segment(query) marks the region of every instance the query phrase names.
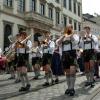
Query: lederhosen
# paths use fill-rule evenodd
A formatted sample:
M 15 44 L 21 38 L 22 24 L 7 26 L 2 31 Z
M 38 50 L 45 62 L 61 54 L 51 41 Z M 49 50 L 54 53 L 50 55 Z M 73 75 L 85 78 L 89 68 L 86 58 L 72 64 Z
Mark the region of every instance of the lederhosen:
M 72 45 L 71 39 L 69 40 L 67 40 L 62 43 L 62 62 L 64 69 L 70 69 L 71 64 L 72 65 L 77 65 L 75 64 L 76 54 L 76 50 L 73 50 Z
M 97 60 L 99 61 L 100 59 L 100 52 L 96 53 Z
M 94 59 L 94 55 L 95 55 L 93 47 L 93 42 L 92 44 L 93 41 L 91 39 L 87 41 L 85 37 L 83 38 L 84 42 L 84 50 L 83 54 L 84 60 L 85 62 L 89 62 L 89 60 Z
M 26 62 L 27 58 L 26 59 L 27 54 L 26 53 L 26 48 L 25 50 L 24 46 L 21 48 L 16 49 L 18 50 L 17 53 L 18 58 L 17 67 L 19 67 L 26 66 Z
M 33 50 L 32 55 L 32 63 L 33 67 L 36 63 L 39 63 L 40 58 L 38 57 L 37 52 L 34 52 Z
M 28 54 L 27 49 L 25 49 L 25 55 L 24 59 L 28 62 L 29 60 L 29 52 Z M 27 44 L 29 40 L 27 40 L 26 42 L 26 46 Z
M 43 49 L 43 57 L 42 66 L 44 66 L 48 64 L 51 64 L 52 54 L 49 53 L 49 44 L 48 46 L 44 46 Z

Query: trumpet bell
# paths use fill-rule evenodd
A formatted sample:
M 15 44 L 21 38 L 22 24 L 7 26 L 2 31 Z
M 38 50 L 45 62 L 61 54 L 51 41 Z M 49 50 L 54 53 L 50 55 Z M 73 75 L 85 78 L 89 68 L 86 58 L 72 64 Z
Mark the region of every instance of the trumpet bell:
M 87 32 L 83 30 L 78 33 L 80 35 L 78 36 L 84 37 L 86 33 Z

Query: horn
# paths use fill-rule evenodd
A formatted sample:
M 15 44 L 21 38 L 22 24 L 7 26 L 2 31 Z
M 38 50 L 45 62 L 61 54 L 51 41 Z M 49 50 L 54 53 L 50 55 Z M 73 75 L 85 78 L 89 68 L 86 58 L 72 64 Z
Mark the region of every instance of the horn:
M 80 37 L 84 37 L 86 33 L 87 32 L 83 30 L 78 33 Z
M 16 38 L 16 36 L 9 35 L 8 38 L 11 43 L 15 42 Z

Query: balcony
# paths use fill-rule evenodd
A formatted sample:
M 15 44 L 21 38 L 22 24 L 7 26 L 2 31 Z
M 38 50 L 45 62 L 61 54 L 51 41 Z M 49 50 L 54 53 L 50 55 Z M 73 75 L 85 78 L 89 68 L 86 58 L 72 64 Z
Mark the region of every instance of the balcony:
M 36 21 L 42 24 L 47 25 L 51 27 L 53 26 L 53 20 L 49 19 L 49 18 L 39 14 L 35 12 L 26 12 L 25 15 L 25 21 L 31 22 Z

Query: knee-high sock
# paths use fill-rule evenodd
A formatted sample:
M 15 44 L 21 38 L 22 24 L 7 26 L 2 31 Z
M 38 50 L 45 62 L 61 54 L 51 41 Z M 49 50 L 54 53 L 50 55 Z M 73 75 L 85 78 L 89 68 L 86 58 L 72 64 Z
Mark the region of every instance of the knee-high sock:
M 46 82 L 49 83 L 49 73 L 46 73 L 45 76 Z
M 92 71 L 90 71 L 90 82 L 93 82 L 94 76 L 94 72 Z
M 90 72 L 86 73 L 87 82 L 90 82 L 90 73 L 88 73 Z
M 52 82 L 53 79 L 53 74 L 51 70 L 49 73 L 49 75 Z
M 35 77 L 38 77 L 40 75 L 40 71 L 34 71 L 35 75 Z
M 21 72 L 17 71 L 17 79 L 20 80 L 20 73 Z
M 21 83 L 22 83 L 22 87 L 25 87 L 25 80 L 23 75 L 20 75 Z
M 40 74 L 40 65 L 39 64 L 35 64 L 36 69 L 34 69 L 35 77 L 38 77 Z
M 24 76 L 26 84 L 29 84 L 29 81 L 27 73 L 25 73 Z
M 15 74 L 13 66 L 11 66 L 10 73 L 11 73 L 11 77 L 15 78 Z
M 70 78 L 70 89 L 74 89 L 76 77 L 76 75 L 71 75 Z
M 70 75 L 66 75 L 66 78 L 68 89 L 70 89 Z

